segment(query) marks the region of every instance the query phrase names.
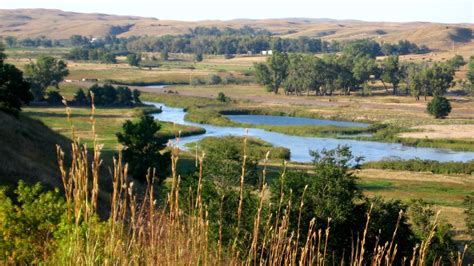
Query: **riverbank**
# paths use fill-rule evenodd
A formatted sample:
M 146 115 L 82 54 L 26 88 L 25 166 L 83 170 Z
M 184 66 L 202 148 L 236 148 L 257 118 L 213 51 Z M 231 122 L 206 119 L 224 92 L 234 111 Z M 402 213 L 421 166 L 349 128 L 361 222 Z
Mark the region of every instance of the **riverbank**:
M 457 151 L 474 151 L 474 139 L 448 139 L 408 138 L 402 137 L 401 133 L 420 131 L 412 127 L 414 122 L 424 124 L 434 122 L 448 124 L 454 122 L 449 120 L 440 121 L 429 118 L 429 122 L 424 118 L 410 119 L 401 115 L 400 121 L 371 119 L 352 116 L 347 120 L 348 116 L 337 113 L 332 113 L 328 115 L 323 112 L 316 112 L 311 108 L 303 106 L 287 106 L 258 104 L 239 100 L 232 100 L 228 102 L 222 102 L 212 98 L 145 92 L 142 97 L 148 101 L 161 102 L 170 106 L 183 108 L 187 111 L 186 119 L 195 123 L 222 126 L 250 128 L 258 128 L 290 135 L 309 137 L 315 137 L 346 138 L 369 141 L 376 141 L 392 143 L 399 143 L 408 146 L 449 149 Z M 270 115 L 313 118 L 318 119 L 326 119 L 342 121 L 363 122 L 372 122 L 372 126 L 365 128 L 322 126 L 280 126 L 237 123 L 227 118 L 225 114 L 247 114 Z M 458 123 L 468 123 L 472 120 L 461 119 Z

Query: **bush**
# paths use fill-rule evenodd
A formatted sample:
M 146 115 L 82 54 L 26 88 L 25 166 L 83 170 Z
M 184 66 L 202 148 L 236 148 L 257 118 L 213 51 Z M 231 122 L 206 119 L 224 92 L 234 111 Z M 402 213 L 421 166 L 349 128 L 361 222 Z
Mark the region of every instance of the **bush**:
M 408 160 L 394 159 L 381 160 L 383 161 L 370 162 L 364 163 L 362 167 L 365 168 L 386 169 L 407 171 L 424 172 L 431 172 L 437 174 L 474 174 L 474 160 L 465 163 L 461 162 L 441 162 L 432 160 L 412 159 Z
M 217 101 L 218 100 L 221 102 L 226 102 L 230 101 L 230 98 L 225 96 L 226 95 L 222 92 L 219 92 L 217 97 Z
M 208 85 L 217 85 L 221 83 L 222 81 L 221 77 L 215 74 L 211 74 L 208 78 L 208 82 L 207 80 Z
M 63 96 L 57 90 L 53 90 L 48 92 L 47 91 L 47 96 L 46 101 L 51 105 L 60 105 L 62 104 Z
M 205 82 L 200 79 L 201 78 L 196 77 L 192 77 L 190 81 L 190 85 L 195 86 L 201 85 L 205 83 Z
M 239 81 L 236 80 L 238 79 L 231 75 L 227 76 L 225 76 L 222 80 L 222 84 L 226 84 L 224 85 L 231 84 L 235 84 Z
M 428 103 L 427 108 L 428 113 L 432 115 L 436 118 L 443 118 L 447 116 L 451 111 L 451 106 L 449 100 L 444 97 L 438 96 L 436 96 Z
M 200 62 L 203 61 L 203 54 L 199 52 L 197 53 L 196 53 L 194 58 L 196 62 Z
M 14 192 L 14 198 L 8 197 L 4 190 L 0 190 L 0 260 L 4 262 L 9 261 L 21 265 L 38 264 L 39 260 L 46 257 L 54 252 L 56 244 L 56 238 L 61 226 L 59 226 L 66 209 L 66 205 L 59 192 L 59 188 L 52 191 L 44 192 L 40 184 L 29 186 L 20 181 L 17 188 Z

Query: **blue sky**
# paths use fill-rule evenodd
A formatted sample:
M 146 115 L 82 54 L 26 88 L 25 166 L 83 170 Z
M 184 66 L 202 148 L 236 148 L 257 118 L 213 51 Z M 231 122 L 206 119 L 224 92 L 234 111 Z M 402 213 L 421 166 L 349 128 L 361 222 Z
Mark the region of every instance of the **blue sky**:
M 224 20 L 240 18 L 252 18 L 256 19 L 269 18 L 283 18 L 294 17 L 348 19 L 356 19 L 368 21 L 393 21 L 397 22 L 418 21 L 423 21 L 453 23 L 474 23 L 474 0 L 468 0 L 357 0 L 353 1 L 345 0 L 336 0 L 332 1 L 326 0 L 230 0 L 149 0 L 99 0 L 0 0 L 0 8 L 53 8 L 71 11 L 92 13 L 96 12 L 112 14 L 154 17 L 161 19 L 170 19 L 194 21 L 194 20 L 217 19 Z

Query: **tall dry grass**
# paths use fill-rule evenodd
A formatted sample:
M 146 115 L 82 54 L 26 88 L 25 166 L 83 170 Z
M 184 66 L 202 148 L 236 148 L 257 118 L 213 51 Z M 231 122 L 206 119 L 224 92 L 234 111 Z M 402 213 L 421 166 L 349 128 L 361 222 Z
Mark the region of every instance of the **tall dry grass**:
M 244 180 L 246 168 L 244 158 L 240 177 L 239 202 L 237 210 L 224 210 L 234 212 L 237 218 L 234 242 L 229 246 L 225 246 L 222 241 L 222 218 L 218 221 L 219 227 L 219 236 L 217 242 L 210 239 L 208 211 L 202 196 L 203 168 L 205 154 L 197 155 L 199 171 L 197 190 L 185 202 L 191 211 L 184 212 L 180 207 L 180 189 L 187 189 L 180 185 L 181 179 L 176 169 L 181 154 L 177 145 L 172 146 L 171 184 L 164 204 L 158 206 L 154 191 L 155 171 L 149 170 L 146 192 L 139 194 L 135 194 L 133 181 L 127 179 L 127 164 L 123 163 L 120 155 L 115 159 L 111 170 L 112 188 L 109 219 L 104 222 L 98 220 L 99 171 L 101 164 L 101 146 L 97 141 L 95 129 L 94 106 L 92 106 L 91 118 L 92 132 L 94 136 L 92 155 L 88 155 L 88 146 L 81 144 L 76 135 L 71 121 L 72 143 L 72 160 L 67 168 L 63 151 L 58 146 L 58 159 L 68 207 L 67 215 L 72 224 L 68 236 L 59 253 L 51 261 L 55 263 L 71 265 L 228 265 L 325 265 L 331 259 L 327 249 L 327 244 L 331 236 L 331 220 L 328 219 L 326 229 L 316 228 L 316 219 L 312 220 L 305 236 L 300 233 L 301 214 L 304 204 L 304 195 L 300 202 L 283 204 L 284 192 L 280 193 L 281 200 L 276 212 L 265 214 L 262 211 L 267 202 L 264 195 L 269 192 L 266 180 L 266 164 L 268 153 L 263 165 L 263 176 L 259 185 L 258 200 L 258 208 L 255 217 L 242 217 Z M 395 262 L 398 246 L 395 240 L 399 223 L 404 213 L 400 212 L 392 239 L 385 243 L 377 243 L 373 250 L 367 250 L 366 238 L 372 214 L 369 210 L 365 224 L 365 229 L 353 245 L 349 261 L 341 261 L 341 265 L 345 264 L 357 266 L 368 265 L 388 265 L 397 264 L 424 265 L 428 250 L 436 229 L 436 222 L 428 238 L 413 250 L 412 257 Z M 241 219 L 254 219 L 250 245 L 243 250 L 236 247 L 241 236 L 240 225 Z M 290 230 L 290 213 L 292 204 L 299 204 L 298 225 L 296 231 Z M 460 253 L 453 261 L 453 265 L 462 265 L 464 253 Z M 72 115 L 70 109 L 66 108 L 70 122 Z M 218 216 L 222 217 L 222 205 Z M 179 143 L 179 135 L 175 140 Z

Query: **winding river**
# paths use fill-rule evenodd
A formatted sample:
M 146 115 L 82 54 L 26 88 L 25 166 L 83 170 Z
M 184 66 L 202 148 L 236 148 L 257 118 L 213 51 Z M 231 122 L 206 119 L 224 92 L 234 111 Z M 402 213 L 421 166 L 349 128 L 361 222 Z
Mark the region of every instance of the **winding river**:
M 406 146 L 396 143 L 389 143 L 343 139 L 293 136 L 280 133 L 266 131 L 262 129 L 252 128 L 247 129 L 235 127 L 225 127 L 189 122 L 184 119 L 186 112 L 181 108 L 173 108 L 159 103 L 147 102 L 147 104 L 151 104 L 162 108 L 163 112 L 154 115 L 155 119 L 181 124 L 201 127 L 207 130 L 205 134 L 180 138 L 179 146 L 182 148 L 188 143 L 194 142 L 206 137 L 216 137 L 232 135 L 238 136 L 242 136 L 246 135 L 260 138 L 276 146 L 280 146 L 290 149 L 291 153 L 291 161 L 308 162 L 313 158 L 309 154 L 310 150 L 332 149 L 340 145 L 347 145 L 351 147 L 352 151 L 355 156 L 363 156 L 366 161 L 380 160 L 384 158 L 394 157 L 398 157 L 402 159 L 411 159 L 416 158 L 443 161 L 465 161 L 474 160 L 474 152 L 451 151 L 446 149 L 422 148 Z M 342 123 L 339 121 L 327 121 L 328 123 Z M 350 122 L 341 122 L 347 125 L 351 126 Z M 250 117 L 242 118 L 250 122 Z M 273 119 L 282 119 L 282 117 L 274 117 Z M 271 119 L 268 117 L 264 118 L 258 117 L 260 119 Z

